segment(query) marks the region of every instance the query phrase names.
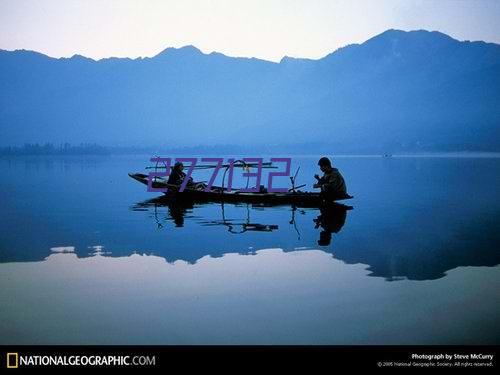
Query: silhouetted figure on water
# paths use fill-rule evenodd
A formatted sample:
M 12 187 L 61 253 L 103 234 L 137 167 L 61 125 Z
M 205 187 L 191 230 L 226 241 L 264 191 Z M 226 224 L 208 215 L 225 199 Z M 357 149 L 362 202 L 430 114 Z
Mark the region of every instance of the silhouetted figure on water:
M 183 171 L 184 167 L 183 163 L 179 162 L 176 162 L 169 176 L 167 183 L 169 184 L 176 185 L 180 186 L 186 177 L 186 175 Z M 188 185 L 193 183 L 191 176 L 188 181 Z
M 323 157 L 317 162 L 321 170 L 324 174 L 321 178 L 317 174 L 314 176 L 318 182 L 312 186 L 315 188 L 320 188 L 322 197 L 324 201 L 331 201 L 335 199 L 346 198 L 344 197 L 348 196 L 345 181 L 338 169 L 332 167 L 331 162 L 327 157 Z

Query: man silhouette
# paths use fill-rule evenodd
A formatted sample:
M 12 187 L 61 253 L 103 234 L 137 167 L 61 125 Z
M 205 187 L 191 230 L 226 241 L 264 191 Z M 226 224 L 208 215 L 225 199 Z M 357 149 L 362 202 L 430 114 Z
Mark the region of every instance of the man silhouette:
M 325 174 L 320 178 L 317 174 L 314 176 L 317 180 L 317 183 L 312 186 L 315 188 L 320 188 L 322 197 L 326 201 L 330 201 L 334 199 L 344 198 L 344 197 L 348 196 L 345 181 L 338 169 L 332 167 L 331 162 L 327 157 L 323 157 L 318 161 L 321 171 Z

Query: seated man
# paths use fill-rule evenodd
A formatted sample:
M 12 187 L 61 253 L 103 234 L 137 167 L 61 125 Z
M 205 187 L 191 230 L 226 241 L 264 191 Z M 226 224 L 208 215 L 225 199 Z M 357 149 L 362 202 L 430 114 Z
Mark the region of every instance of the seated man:
M 169 184 L 176 185 L 180 186 L 184 180 L 186 176 L 186 175 L 183 171 L 184 167 L 183 163 L 179 162 L 176 162 L 169 176 L 167 183 Z M 187 184 L 188 186 L 192 184 L 193 183 L 192 178 L 190 178 Z
M 345 182 L 343 177 L 337 169 L 332 167 L 331 162 L 327 157 L 323 157 L 319 160 L 318 164 L 321 170 L 324 174 L 321 178 L 317 175 L 313 176 L 317 179 L 317 183 L 312 186 L 315 188 L 321 188 L 321 194 L 325 200 L 329 200 L 341 198 L 347 196 L 347 191 Z

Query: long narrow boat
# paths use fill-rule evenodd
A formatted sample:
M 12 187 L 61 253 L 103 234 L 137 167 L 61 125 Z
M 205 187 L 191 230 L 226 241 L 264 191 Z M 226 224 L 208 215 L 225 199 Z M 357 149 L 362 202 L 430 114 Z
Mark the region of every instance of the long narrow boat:
M 325 203 L 319 192 L 304 192 L 296 190 L 282 193 L 258 192 L 241 192 L 237 190 L 227 191 L 227 189 L 219 186 L 212 186 L 211 191 L 206 191 L 202 188 L 199 188 L 187 186 L 183 192 L 177 192 L 178 186 L 167 184 L 166 181 L 160 178 L 155 178 L 152 183 L 153 188 L 169 189 L 166 193 L 166 198 L 180 200 L 198 202 L 218 202 L 241 203 L 246 203 L 270 205 L 294 205 L 300 207 L 317 207 Z M 148 175 L 139 173 L 129 173 L 130 177 L 139 182 L 148 185 Z M 352 199 L 353 197 L 349 195 L 345 195 L 332 200 L 332 202 L 341 200 Z

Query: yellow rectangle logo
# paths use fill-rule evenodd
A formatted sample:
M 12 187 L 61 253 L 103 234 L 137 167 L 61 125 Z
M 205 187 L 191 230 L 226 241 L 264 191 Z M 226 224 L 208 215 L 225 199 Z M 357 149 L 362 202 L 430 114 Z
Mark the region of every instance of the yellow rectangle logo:
M 6 362 L 7 368 L 18 368 L 18 353 L 7 353 L 7 360 Z

